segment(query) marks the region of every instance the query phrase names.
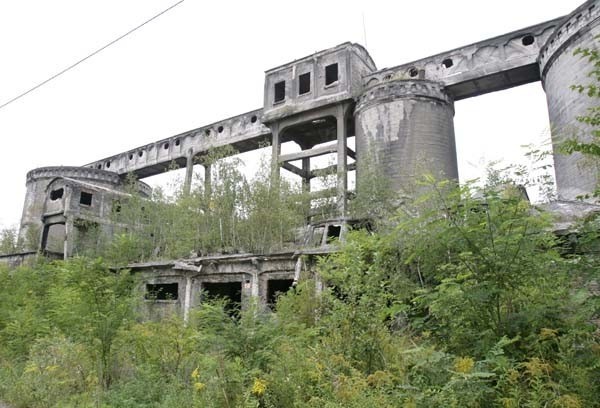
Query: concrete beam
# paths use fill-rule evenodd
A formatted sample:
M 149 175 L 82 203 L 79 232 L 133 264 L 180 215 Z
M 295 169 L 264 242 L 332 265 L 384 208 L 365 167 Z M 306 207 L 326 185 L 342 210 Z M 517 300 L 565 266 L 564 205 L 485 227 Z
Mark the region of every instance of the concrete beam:
M 300 152 L 283 155 L 279 156 L 279 162 L 286 162 L 300 160 L 305 158 L 309 158 L 337 152 L 337 145 L 326 145 L 314 149 L 304 150 Z
M 308 174 L 304 170 L 297 167 L 287 162 L 285 162 L 281 164 L 283 168 L 303 178 L 308 178 Z
M 109 170 L 123 176 L 128 173 L 134 173 L 138 178 L 142 178 L 160 174 L 169 169 L 174 164 L 180 167 L 186 167 L 188 157 L 205 153 L 217 147 L 231 146 L 239 153 L 258 149 L 265 141 L 270 142 L 271 130 L 261 123 L 262 109 L 259 109 L 224 120 L 142 146 L 84 165 L 89 168 Z
M 309 178 L 314 178 L 327 175 L 336 174 L 337 172 L 337 164 L 335 164 L 323 168 L 311 170 L 310 173 Z M 356 162 L 354 162 L 347 165 L 347 171 L 352 171 L 356 170 Z
M 537 60 L 541 49 L 549 37 L 566 17 L 556 19 L 432 56 L 394 67 L 381 70 L 365 76 L 364 81 L 367 87 L 396 79 L 419 78 L 442 82 L 455 101 L 540 80 L 540 74 Z

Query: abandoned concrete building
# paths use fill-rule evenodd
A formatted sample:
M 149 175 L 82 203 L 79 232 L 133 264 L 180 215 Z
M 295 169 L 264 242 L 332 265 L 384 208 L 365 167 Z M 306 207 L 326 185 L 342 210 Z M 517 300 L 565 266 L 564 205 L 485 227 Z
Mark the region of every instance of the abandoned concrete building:
M 29 248 L 31 254 L 44 251 L 68 258 L 84 236 L 88 225 L 111 230 L 107 215 L 125 194 L 124 179 L 131 172 L 139 179 L 166 172 L 173 162 L 186 170 L 185 187 L 189 192 L 195 158 L 216 147 L 231 146 L 240 153 L 258 149 L 266 142 L 271 145 L 273 165 L 301 178 L 306 189 L 310 190 L 316 171 L 313 158 L 333 153 L 337 160 L 330 170 L 337 175 L 335 220 L 311 226 L 309 239 L 295 251 L 271 254 L 236 254 L 130 265 L 132 270 L 143 277 L 149 307 L 155 316 L 174 311 L 186 315 L 192 306 L 199 303 L 201 290 L 217 295 L 225 295 L 238 302 L 257 296 L 263 303 L 273 302 L 275 293 L 286 290 L 297 280 L 307 258 L 299 255 L 317 256 L 332 250 L 326 237 L 343 234 L 347 227 L 348 173 L 356 171 L 356 183 L 361 184 L 361 159 L 368 151 L 396 191 L 404 191 L 424 172 L 451 179 L 458 179 L 454 129 L 454 102 L 540 80 L 546 93 L 554 145 L 566 131 L 586 141 L 590 132 L 575 120 L 598 102 L 594 99 L 580 96 L 569 86 L 588 82 L 589 62 L 573 53 L 578 47 L 595 47 L 595 36 L 600 35 L 600 0 L 589 0 L 566 16 L 401 65 L 379 70 L 365 48 L 358 44 L 344 43 L 268 70 L 265 74 L 263 107 L 252 111 L 135 148 L 79 167 L 49 167 L 32 170 L 27 176 L 27 189 L 19 235 L 24 236 L 34 230 L 40 231 L 38 247 Z M 558 212 L 571 204 L 583 208 L 582 212 L 597 211 L 597 207 L 577 200 L 579 196 L 591 193 L 599 182 L 597 169 L 584 165 L 582 156 L 554 154 L 558 201 L 550 206 Z M 295 142 L 302 151 L 282 155 L 281 144 Z M 150 195 L 150 188 L 141 181 L 137 192 L 143 196 Z M 355 150 L 348 147 L 348 138 L 355 139 Z M 14 254 L 13 261 L 19 262 L 26 254 Z

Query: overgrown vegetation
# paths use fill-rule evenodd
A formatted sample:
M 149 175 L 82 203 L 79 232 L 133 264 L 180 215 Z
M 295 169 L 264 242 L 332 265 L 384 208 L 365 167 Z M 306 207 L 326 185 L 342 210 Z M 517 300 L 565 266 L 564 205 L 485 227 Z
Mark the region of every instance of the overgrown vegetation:
M 354 231 L 339 252 L 321 260 L 316 271 L 327 284 L 321 293 L 310 277 L 279 299 L 275 315 L 254 304 L 241 312 L 238 320 L 232 319 L 221 302 L 204 303 L 191 316 L 187 325 L 176 315 L 159 322 L 142 321 L 135 313 L 136 285 L 129 273 L 109 270 L 115 258 L 125 260 L 139 249 L 130 244 L 151 229 L 170 255 L 222 242 L 251 242 L 236 232 L 204 238 L 169 236 L 183 210 L 200 218 L 185 221 L 202 229 L 206 209 L 185 200 L 202 200 L 200 191 L 180 199 L 189 206 L 176 209 L 162 225 L 150 218 L 109 244 L 114 257 L 106 261 L 85 257 L 0 272 L 0 395 L 16 407 L 182 407 L 597 407 L 600 390 L 600 331 L 597 326 L 599 299 L 595 283 L 600 279 L 598 259 L 593 252 L 565 254 L 550 228 L 551 220 L 524 201 L 518 191 L 505 188 L 511 182 L 495 175 L 485 189 L 473 194 L 473 188 L 449 189 L 445 184 L 429 180 L 426 195 L 393 211 L 392 221 L 379 226 L 378 232 Z M 239 201 L 263 224 L 271 219 L 257 209 L 269 203 Z M 580 231 L 590 231 L 589 241 L 597 240 L 597 221 L 591 220 Z M 286 194 L 270 195 L 266 178 L 261 194 L 285 202 Z M 211 214 L 228 219 L 231 209 L 216 208 Z M 230 187 L 214 184 L 216 195 Z M 283 242 L 279 234 L 272 242 Z
M 376 219 L 377 232 L 353 231 L 337 253 L 320 259 L 315 273 L 327 284 L 322 292 L 311 275 L 278 299 L 275 314 L 253 303 L 232 318 L 223 300 L 205 302 L 191 314 L 188 324 L 176 315 L 155 322 L 141 320 L 136 302 L 141 301 L 136 280 L 125 270 L 115 271 L 109 267 L 134 261 L 227 251 L 267 252 L 281 249 L 294 239 L 294 228 L 303 224 L 309 207 L 307 195 L 285 181 L 272 185 L 268 165 L 250 182 L 239 173 L 237 163 L 217 155 L 204 159 L 214 164 L 210 195 L 200 184 L 189 194 L 179 193 L 170 198 L 159 192 L 150 201 L 132 197 L 121 203 L 114 215 L 121 228 L 112 241 L 93 233 L 87 250 L 71 260 L 37 264 L 13 270 L 0 269 L 0 396 L 16 408 L 57 407 L 258 407 L 262 408 L 481 407 L 600 407 L 600 297 L 599 218 L 585 219 L 578 228 L 578 240 L 567 245 L 552 233 L 552 219 L 529 204 L 504 172 L 492 172 L 485 187 L 454 186 L 428 178 L 416 200 L 400 200 L 388 191 L 376 169 L 363 173 L 374 179 L 359 186 L 359 198 L 351 204 L 354 215 Z M 7 234 L 0 249 L 13 251 L 17 237 Z

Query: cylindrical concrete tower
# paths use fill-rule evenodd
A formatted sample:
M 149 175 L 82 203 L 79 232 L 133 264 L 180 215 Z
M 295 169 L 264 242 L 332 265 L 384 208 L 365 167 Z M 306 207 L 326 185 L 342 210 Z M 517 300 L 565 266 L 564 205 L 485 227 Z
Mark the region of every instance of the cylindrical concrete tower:
M 124 190 L 124 182 L 117 173 L 104 170 L 82 167 L 45 167 L 32 170 L 27 174 L 26 193 L 18 238 L 25 244 L 27 250 L 38 250 L 37 242 L 41 236 L 44 225 L 43 217 L 57 213 L 64 213 L 68 207 L 64 201 L 64 192 L 62 188 L 56 192 L 48 191 L 49 185 L 55 180 L 61 178 L 86 183 L 91 186 L 108 190 Z M 138 182 L 138 191 L 141 196 L 150 197 L 151 189 L 146 183 Z M 53 202 L 52 206 L 48 207 L 47 202 Z
M 410 79 L 386 81 L 366 89 L 359 99 L 355 110 L 356 126 L 356 145 L 358 158 L 357 183 L 361 183 L 361 163 L 371 165 L 370 161 L 381 169 L 395 191 L 411 195 L 415 190 L 415 181 L 424 174 L 430 174 L 439 179 L 458 179 L 457 163 L 453 120 L 454 114 L 453 100 L 446 92 L 442 84 L 427 80 Z
M 598 42 L 594 38 L 600 34 L 600 1 L 594 0 L 585 3 L 568 16 L 550 37 L 540 51 L 539 61 L 542 83 L 546 92 L 554 151 L 554 160 L 558 198 L 562 200 L 574 200 L 578 197 L 593 192 L 598 182 L 598 166 L 578 153 L 568 155 L 560 153 L 558 147 L 564 139 L 574 137 L 582 141 L 590 141 L 592 127 L 577 121 L 577 116 L 589 114 L 589 108 L 600 105 L 598 98 L 592 98 L 571 89 L 571 85 L 585 85 L 595 82 L 588 75 L 594 68 L 588 60 L 580 55 L 573 55 L 577 48 L 597 48 Z

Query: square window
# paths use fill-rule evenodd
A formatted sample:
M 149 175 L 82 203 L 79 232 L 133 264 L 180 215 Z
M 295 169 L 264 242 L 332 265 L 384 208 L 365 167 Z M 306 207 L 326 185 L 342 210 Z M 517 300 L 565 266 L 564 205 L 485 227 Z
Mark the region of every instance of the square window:
M 338 64 L 336 64 L 338 63 L 332 64 L 325 67 L 325 84 L 326 86 L 334 83 L 339 80 L 338 79 Z
M 145 299 L 150 300 L 178 300 L 178 283 L 162 283 L 160 284 L 146 284 L 146 290 Z
M 308 73 L 301 74 L 299 77 L 299 92 L 298 90 L 299 95 L 302 95 L 310 92 L 311 88 L 311 84 L 310 83 L 311 79 L 311 75 L 309 71 Z
M 92 199 L 93 195 L 91 193 L 85 192 L 82 191 L 80 195 L 80 204 L 83 205 L 91 206 L 92 204 Z
M 274 102 L 276 103 L 285 100 L 285 81 L 281 81 L 274 84 Z

